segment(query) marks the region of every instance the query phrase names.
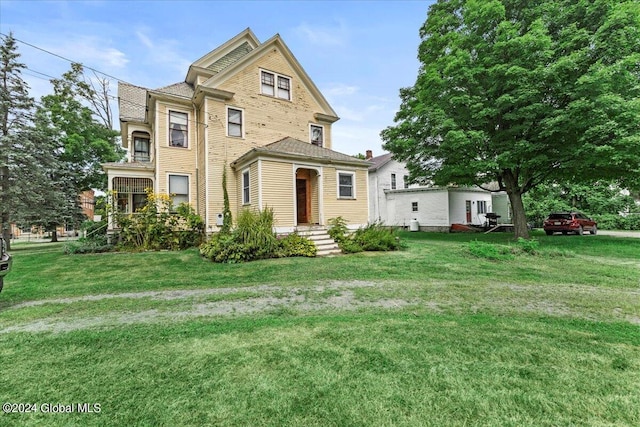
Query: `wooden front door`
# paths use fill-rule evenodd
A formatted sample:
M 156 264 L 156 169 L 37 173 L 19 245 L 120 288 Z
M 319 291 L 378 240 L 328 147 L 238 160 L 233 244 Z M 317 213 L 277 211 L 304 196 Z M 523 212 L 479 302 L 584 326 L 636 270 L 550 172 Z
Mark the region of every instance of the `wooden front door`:
M 308 179 L 302 179 L 296 178 L 296 198 L 297 220 L 297 224 L 307 224 L 309 221 L 309 214 L 307 206 L 308 204 L 308 194 L 307 187 Z
M 469 200 L 467 200 L 466 203 L 466 221 L 467 223 L 471 223 L 472 221 L 472 202 Z

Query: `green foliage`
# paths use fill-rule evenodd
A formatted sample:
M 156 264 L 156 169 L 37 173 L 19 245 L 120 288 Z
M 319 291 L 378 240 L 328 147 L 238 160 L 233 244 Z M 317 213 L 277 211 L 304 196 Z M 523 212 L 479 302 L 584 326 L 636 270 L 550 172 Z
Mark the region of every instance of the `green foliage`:
M 120 230 L 118 237 L 120 248 L 131 251 L 152 250 L 180 250 L 200 245 L 203 240 L 204 236 L 204 221 L 198 216 L 190 205 L 182 203 L 177 207 L 175 212 L 171 212 L 172 202 L 168 195 L 161 194 L 157 195 L 148 189 L 146 204 L 134 214 L 115 213 L 116 221 Z
M 491 260 L 505 260 L 512 259 L 513 255 L 510 247 L 505 245 L 501 245 L 489 243 L 482 241 L 475 240 L 469 242 L 468 245 L 469 252 L 473 255 L 479 258 L 485 258 Z
M 337 216 L 339 217 L 329 219 L 328 222 L 329 227 L 328 233 L 333 240 L 338 243 L 342 242 L 346 239 L 349 232 L 346 221 L 342 216 Z
M 360 228 L 353 233 L 349 233 L 346 221 L 343 217 L 337 217 L 328 220 L 330 227 L 328 234 L 337 242 L 344 253 L 355 253 L 365 251 L 389 251 L 398 250 L 406 247 L 406 245 L 399 237 L 396 230 L 382 225 L 378 223 L 372 223 Z
M 530 222 L 537 227 L 541 227 L 544 220 L 550 212 L 573 211 L 580 211 L 597 220 L 599 228 L 608 229 L 629 229 L 625 218 L 617 214 L 621 212 L 637 212 L 639 208 L 632 197 L 623 193 L 618 185 L 610 181 L 600 181 L 591 183 L 541 184 L 523 197 Z
M 244 208 L 238 216 L 236 229 L 226 233 L 221 232 L 214 235 L 205 243 L 200 246 L 201 255 L 215 262 L 226 263 L 236 263 L 269 258 L 300 256 L 314 257 L 316 253 L 316 247 L 312 242 L 294 233 L 279 240 L 273 230 L 273 210 L 269 208 L 258 212 Z
M 539 241 L 534 238 L 528 239 L 518 238 L 516 244 L 516 248 L 521 251 L 528 254 L 534 255 L 538 253 L 539 249 Z
M 640 148 L 637 125 L 640 120 L 640 90 L 637 67 L 640 49 L 640 6 L 637 2 L 552 0 L 528 1 L 453 1 L 437 1 L 429 9 L 427 20 L 420 30 L 422 40 L 418 53 L 421 66 L 414 87 L 400 89 L 401 104 L 393 126 L 383 131 L 384 148 L 392 152 L 397 160 L 406 161 L 412 182 L 433 182 L 440 185 L 469 185 L 495 182 L 510 194 L 516 238 L 529 236 L 521 196 L 542 183 L 583 180 L 612 179 L 631 187 L 638 183 L 638 174 L 628 172 L 640 170 Z
M 317 252 L 317 248 L 314 243 L 310 240 L 301 236 L 296 233 L 292 233 L 279 240 L 281 247 L 280 257 L 295 257 L 299 256 L 304 257 L 315 257 Z
M 395 229 L 383 226 L 377 223 L 372 223 L 363 228 L 359 228 L 353 235 L 353 241 L 360 246 L 361 246 L 364 251 L 391 251 L 398 250 L 406 246 L 403 245 Z
M 231 210 L 230 209 L 230 205 L 227 187 L 227 179 L 226 164 L 223 170 L 222 182 L 223 194 L 223 223 L 220 232 L 224 234 L 231 232 L 232 223 L 233 223 Z

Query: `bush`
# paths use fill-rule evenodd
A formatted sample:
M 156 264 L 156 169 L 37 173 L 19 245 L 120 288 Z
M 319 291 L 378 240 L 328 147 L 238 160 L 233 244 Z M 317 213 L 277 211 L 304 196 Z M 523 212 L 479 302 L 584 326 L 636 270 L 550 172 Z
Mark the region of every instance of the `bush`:
M 170 196 L 163 194 L 155 194 L 148 190 L 146 205 L 133 214 L 116 214 L 116 220 L 120 229 L 118 236 L 119 246 L 126 250 L 181 250 L 199 245 L 204 240 L 204 221 L 198 216 L 190 205 L 182 202 L 172 213 L 172 202 Z
M 363 228 L 360 228 L 350 235 L 345 220 L 341 217 L 329 219 L 330 230 L 329 228 L 329 234 L 338 244 L 344 253 L 353 253 L 365 251 L 389 251 L 398 250 L 406 247 L 405 243 L 401 241 L 397 234 L 397 230 L 386 227 L 378 223 L 372 223 Z
M 259 212 L 244 209 L 239 215 L 236 228 L 232 231 L 227 233 L 221 232 L 216 234 L 207 242 L 200 246 L 200 254 L 214 262 L 229 263 L 236 263 L 269 258 L 299 256 L 315 257 L 316 253 L 316 248 L 313 242 L 294 233 L 278 240 L 273 230 L 273 212 L 270 208 Z
M 294 257 L 298 256 L 307 257 L 315 257 L 317 252 L 317 248 L 313 242 L 295 233 L 291 233 L 280 240 L 281 250 L 280 256 L 285 257 Z
M 533 238 L 528 240 L 521 237 L 516 241 L 516 246 L 517 250 L 528 254 L 533 255 L 537 254 L 539 249 L 539 242 Z

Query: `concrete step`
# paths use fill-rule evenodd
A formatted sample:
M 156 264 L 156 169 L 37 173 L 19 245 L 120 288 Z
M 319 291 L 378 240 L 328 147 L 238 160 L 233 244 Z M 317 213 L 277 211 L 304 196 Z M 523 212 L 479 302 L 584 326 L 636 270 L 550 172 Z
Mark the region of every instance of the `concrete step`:
M 296 230 L 299 235 L 312 241 L 317 248 L 317 252 L 316 256 L 329 256 L 341 254 L 342 252 L 338 245 L 329 235 L 326 228 L 322 227 L 313 227 L 305 228 L 307 227 L 299 228 Z

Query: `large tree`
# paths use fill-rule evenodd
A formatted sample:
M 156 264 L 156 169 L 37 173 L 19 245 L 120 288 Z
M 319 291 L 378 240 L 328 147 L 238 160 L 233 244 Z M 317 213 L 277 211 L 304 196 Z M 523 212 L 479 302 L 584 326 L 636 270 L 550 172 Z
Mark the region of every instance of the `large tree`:
M 91 188 L 106 190 L 106 176 L 100 165 L 104 162 L 113 162 L 122 159 L 124 152 L 117 141 L 119 133 L 108 126 L 111 122 L 111 111 L 108 105 L 108 86 L 102 81 L 97 85 L 102 89 L 98 92 L 86 82 L 83 72 L 83 67 L 79 64 L 72 64 L 72 68 L 59 79 L 52 80 L 54 93 L 41 98 L 42 107 L 47 113 L 52 126 L 58 130 L 63 147 L 58 157 L 76 172 L 76 185 L 78 193 Z
M 427 19 L 420 32 L 422 40 L 419 49 L 420 70 L 415 85 L 400 90 L 401 106 L 393 126 L 383 131 L 384 148 L 406 163 L 412 180 L 445 185 L 484 185 L 493 181 L 508 194 L 512 207 L 516 237 L 528 237 L 527 221 L 521 196 L 541 183 L 569 179 L 573 182 L 598 178 L 616 179 L 620 184 L 636 184 L 640 177 L 640 4 L 634 1 L 598 0 L 441 0 L 430 7 Z
M 11 217 L 15 212 L 17 203 L 25 192 L 29 190 L 30 182 L 19 178 L 19 174 L 22 169 L 34 167 L 39 163 L 38 150 L 27 136 L 35 103 L 28 93 L 29 87 L 22 78 L 22 70 L 27 67 L 19 61 L 20 55 L 17 50 L 17 45 L 14 36 L 10 34 L 1 38 L 0 49 L 0 228 L 4 238 L 10 244 L 10 229 L 12 221 Z

